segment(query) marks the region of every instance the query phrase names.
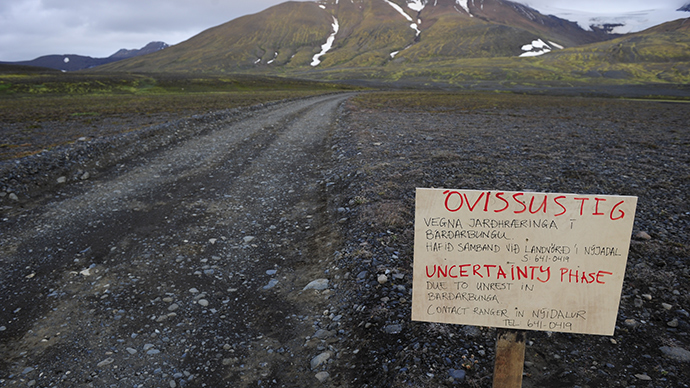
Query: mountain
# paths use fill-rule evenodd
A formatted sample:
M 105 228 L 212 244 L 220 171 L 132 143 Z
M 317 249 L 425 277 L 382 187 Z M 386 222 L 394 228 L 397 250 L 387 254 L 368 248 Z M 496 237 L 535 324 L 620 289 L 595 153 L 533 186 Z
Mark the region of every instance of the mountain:
M 286 2 L 256 14 L 242 17 L 204 31 L 186 41 L 161 51 L 100 66 L 97 71 L 164 72 L 262 73 L 324 80 L 360 79 L 444 83 L 464 83 L 485 80 L 508 82 L 529 80 L 568 82 L 599 79 L 651 82 L 689 83 L 688 58 L 690 37 L 687 32 L 688 19 L 682 19 L 634 34 L 611 34 L 611 26 L 585 30 L 576 23 L 550 15 L 545 15 L 525 5 L 505 0 L 321 0 L 317 2 Z
M 689 2 L 677 10 L 677 11 L 690 12 L 690 2 Z
M 52 55 L 42 56 L 33 60 L 28 61 L 8 62 L 0 62 L 1 64 L 31 66 L 48 68 L 65 71 L 74 71 L 86 69 L 129 58 L 152 53 L 168 47 L 167 43 L 159 42 L 152 42 L 140 49 L 136 49 L 132 50 L 122 49 L 107 58 L 93 58 L 88 56 L 74 55 Z
M 616 37 L 601 31 L 585 31 L 575 23 L 552 16 L 543 15 L 529 7 L 506 0 L 326 0 L 317 2 L 286 2 L 256 14 L 242 17 L 205 31 L 184 42 L 157 53 L 105 66 L 109 70 L 146 71 L 239 71 L 265 67 L 290 69 L 304 67 L 320 68 L 384 65 L 392 61 L 433 61 L 442 58 L 468 57 L 477 58 L 518 56 L 524 53 L 523 47 L 538 39 L 550 43 L 549 49 L 568 47 L 610 39 Z M 314 59 L 337 27 L 333 45 L 324 56 L 319 57 L 318 65 L 312 66 Z

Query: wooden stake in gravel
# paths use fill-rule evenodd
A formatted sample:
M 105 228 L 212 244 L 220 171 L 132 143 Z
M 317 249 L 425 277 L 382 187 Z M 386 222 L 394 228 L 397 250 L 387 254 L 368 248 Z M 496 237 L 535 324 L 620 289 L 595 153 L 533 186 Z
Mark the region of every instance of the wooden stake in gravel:
M 525 352 L 526 332 L 520 330 L 498 329 L 497 334 L 496 353 L 494 369 L 493 388 L 517 388 L 521 387 Z

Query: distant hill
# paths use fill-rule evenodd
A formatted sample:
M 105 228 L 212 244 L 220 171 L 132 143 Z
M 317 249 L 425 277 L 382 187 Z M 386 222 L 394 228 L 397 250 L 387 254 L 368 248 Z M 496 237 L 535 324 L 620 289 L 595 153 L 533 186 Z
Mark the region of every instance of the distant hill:
M 107 58 L 94 58 L 87 56 L 76 55 L 72 54 L 68 55 L 47 55 L 28 61 L 6 62 L 0 62 L 0 64 L 30 66 L 48 68 L 65 71 L 76 71 L 91 68 L 113 62 L 152 53 L 168 47 L 167 43 L 161 42 L 152 42 L 140 49 L 136 49 L 132 50 L 122 49 Z
M 3 73 L 59 73 L 59 71 L 55 69 L 42 67 L 31 66 L 0 63 L 0 74 Z

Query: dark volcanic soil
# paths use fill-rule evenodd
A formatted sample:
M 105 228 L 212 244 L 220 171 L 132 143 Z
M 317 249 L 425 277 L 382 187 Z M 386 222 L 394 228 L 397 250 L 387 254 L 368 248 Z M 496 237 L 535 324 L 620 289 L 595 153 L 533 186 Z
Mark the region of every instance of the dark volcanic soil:
M 632 195 L 640 197 L 614 337 L 528 331 L 523 387 L 683 387 L 690 383 L 689 223 L 690 104 L 586 98 L 476 94 L 447 95 L 431 105 L 427 95 L 399 94 L 350 98 L 328 97 L 182 119 L 117 137 L 81 141 L 68 148 L 2 164 L 0 323 L 0 386 L 81 387 L 323 386 L 380 387 L 491 386 L 496 329 L 411 322 L 410 315 L 415 187 L 426 187 Z M 303 290 L 308 283 L 321 279 L 316 289 Z
M 415 186 L 495 190 L 595 193 L 639 196 L 638 208 L 615 336 L 611 337 L 539 332 L 528 332 L 524 387 L 682 387 L 690 383 L 689 294 L 689 236 L 690 210 L 687 193 L 690 182 L 690 135 L 684 117 L 690 113 L 689 104 L 573 98 L 514 96 L 499 97 L 467 95 L 436 107 L 415 102 L 415 97 L 399 95 L 398 109 L 372 109 L 372 104 L 351 105 L 334 140 L 338 162 L 334 172 L 341 178 L 329 191 L 337 206 L 347 207 L 349 219 L 342 230 L 345 242 L 337 265 L 352 274 L 344 305 L 354 311 L 351 327 L 355 328 L 349 341 L 360 349 L 358 367 L 351 375 L 363 386 L 491 386 L 496 330 L 410 322 L 410 288 Z M 392 283 L 381 285 L 375 281 L 379 273 L 399 274 Z M 462 382 L 452 380 L 458 369 L 467 371 Z M 386 334 L 391 325 L 403 325 L 400 333 Z

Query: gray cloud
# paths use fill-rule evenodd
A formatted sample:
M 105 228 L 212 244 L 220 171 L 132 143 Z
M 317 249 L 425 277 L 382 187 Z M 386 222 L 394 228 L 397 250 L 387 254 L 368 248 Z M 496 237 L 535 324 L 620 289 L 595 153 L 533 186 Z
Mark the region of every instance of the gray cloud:
M 98 57 L 107 57 L 122 48 L 139 48 L 151 41 L 164 41 L 170 44 L 176 44 L 210 27 L 221 24 L 246 14 L 255 13 L 281 2 L 277 0 L 232 1 L 212 0 L 149 0 L 145 1 L 139 0 L 10 0 L 0 2 L 0 60 L 5 61 L 29 60 L 46 54 L 77 54 Z
M 622 12 L 641 11 L 653 9 L 677 9 L 682 6 L 685 0 L 657 0 L 653 1 L 645 0 L 610 0 L 606 1 L 598 0 L 580 0 L 576 1 L 568 0 L 525 0 L 520 2 L 527 4 L 536 9 L 547 7 L 581 11 L 588 11 L 594 13 L 609 13 Z

